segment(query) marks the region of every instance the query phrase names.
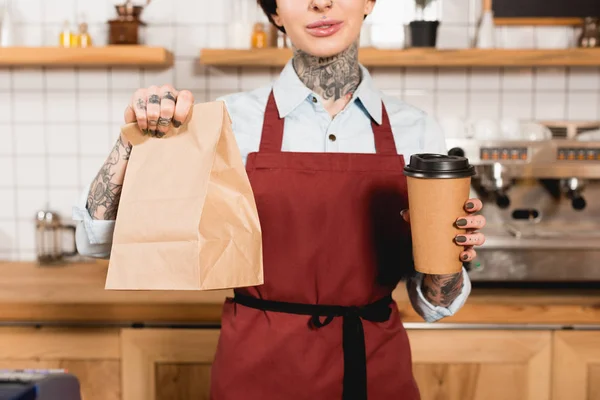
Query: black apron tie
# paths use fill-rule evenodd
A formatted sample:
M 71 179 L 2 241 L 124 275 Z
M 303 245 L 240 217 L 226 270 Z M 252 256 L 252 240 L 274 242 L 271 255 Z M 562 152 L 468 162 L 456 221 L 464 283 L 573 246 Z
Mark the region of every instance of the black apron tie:
M 293 303 L 268 300 L 261 299 L 236 293 L 234 301 L 241 305 L 260 310 L 310 316 L 310 324 L 316 328 L 321 328 L 329 324 L 337 317 L 343 317 L 343 345 L 344 367 L 343 390 L 343 400 L 367 400 L 367 377 L 365 340 L 362 319 L 373 322 L 384 322 L 390 319 L 391 311 L 390 305 L 393 301 L 391 296 L 384 297 L 371 304 L 359 307 L 353 306 L 339 306 Z M 321 322 L 321 317 L 325 318 Z

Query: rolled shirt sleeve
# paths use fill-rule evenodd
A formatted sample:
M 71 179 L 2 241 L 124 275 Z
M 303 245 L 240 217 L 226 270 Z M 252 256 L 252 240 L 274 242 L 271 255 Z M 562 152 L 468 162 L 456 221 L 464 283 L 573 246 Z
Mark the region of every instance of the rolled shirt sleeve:
M 73 208 L 72 213 L 72 218 L 77 221 L 76 238 L 76 244 L 79 254 L 89 257 L 109 259 L 112 245 L 112 241 L 115 224 L 115 220 L 96 220 L 92 219 L 89 212 L 86 207 L 89 184 L 81 194 L 79 201 Z
M 435 322 L 443 318 L 453 316 L 462 308 L 471 292 L 471 281 L 465 268 L 463 266 L 463 286 L 459 295 L 448 307 L 437 306 L 430 303 L 425 297 L 422 291 L 423 274 L 419 273 L 407 281 L 407 286 L 410 302 L 417 313 L 427 322 Z

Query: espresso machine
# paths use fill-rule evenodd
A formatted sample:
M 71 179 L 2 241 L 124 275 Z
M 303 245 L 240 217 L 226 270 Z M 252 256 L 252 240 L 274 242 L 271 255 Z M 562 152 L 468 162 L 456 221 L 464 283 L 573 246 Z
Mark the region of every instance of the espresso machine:
M 480 198 L 484 204 L 482 212 L 488 222 L 483 230 L 486 236 L 486 243 L 477 249 L 477 258 L 466 265 L 473 283 L 489 283 L 600 283 L 600 137 L 589 138 L 585 133 L 594 130 L 600 134 L 600 124 L 587 124 L 585 129 L 569 129 L 565 127 L 548 125 L 552 134 L 550 138 L 538 140 L 507 140 L 447 139 L 449 154 L 467 157 L 478 171 L 472 181 L 471 196 Z

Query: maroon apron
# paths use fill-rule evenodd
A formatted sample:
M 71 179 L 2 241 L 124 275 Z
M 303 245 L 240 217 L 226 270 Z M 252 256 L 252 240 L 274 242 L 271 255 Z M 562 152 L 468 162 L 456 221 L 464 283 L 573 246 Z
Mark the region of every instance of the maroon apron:
M 412 271 L 412 256 L 408 224 L 401 218 L 400 211 L 408 206 L 406 179 L 403 174 L 404 160 L 397 152 L 388 116 L 384 106 L 382 125 L 372 122 L 376 154 L 282 152 L 284 121 L 279 115 L 272 92 L 268 100 L 259 151 L 249 154 L 246 167 L 256 201 L 263 234 L 264 267 L 265 283 L 260 286 L 235 290 L 235 298 L 226 300 L 222 316 L 222 327 L 216 356 L 212 369 L 211 400 L 334 400 L 338 399 L 377 400 L 415 400 L 421 398 L 413 376 L 409 341 L 391 294 L 399 281 Z

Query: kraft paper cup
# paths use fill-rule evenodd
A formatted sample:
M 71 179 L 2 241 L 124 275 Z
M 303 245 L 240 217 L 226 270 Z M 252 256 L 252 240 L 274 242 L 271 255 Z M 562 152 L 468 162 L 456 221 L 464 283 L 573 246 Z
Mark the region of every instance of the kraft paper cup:
M 409 201 L 411 231 L 413 246 L 413 254 L 416 271 L 428 274 L 452 274 L 462 271 L 462 262 L 459 257 L 464 248 L 456 244 L 455 239 L 456 235 L 464 233 L 465 229 L 459 229 L 455 223 L 458 218 L 465 215 L 464 206 L 469 197 L 471 181 L 471 177 L 475 174 L 474 167 L 470 165 L 466 158 L 436 154 L 419 154 L 411 156 L 409 165 L 405 167 L 404 172 L 407 178 Z

